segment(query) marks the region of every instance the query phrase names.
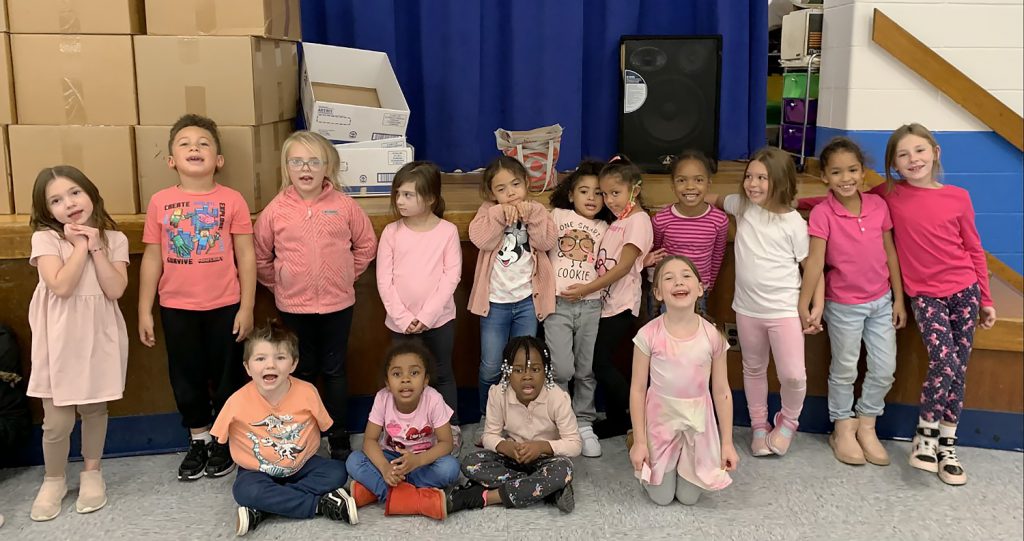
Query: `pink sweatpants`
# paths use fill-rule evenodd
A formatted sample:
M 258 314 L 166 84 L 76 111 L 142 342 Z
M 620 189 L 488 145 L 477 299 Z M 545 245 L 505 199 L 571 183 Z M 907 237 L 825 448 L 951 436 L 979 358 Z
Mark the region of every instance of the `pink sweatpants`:
M 798 317 L 771 319 L 763 319 L 736 314 L 737 328 L 742 355 L 745 394 L 752 428 L 769 429 L 767 400 L 768 392 L 767 371 L 770 351 L 773 355 L 781 389 L 782 419 L 791 429 L 796 430 L 806 393 L 806 378 L 804 348 L 804 337 Z

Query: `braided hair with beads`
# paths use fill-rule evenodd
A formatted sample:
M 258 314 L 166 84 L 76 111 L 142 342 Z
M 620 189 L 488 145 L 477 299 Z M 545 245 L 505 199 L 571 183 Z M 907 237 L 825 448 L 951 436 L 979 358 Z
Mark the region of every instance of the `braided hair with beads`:
M 518 336 L 510 339 L 503 351 L 502 358 L 500 383 L 503 393 L 507 390 L 514 360 L 517 352 L 521 350 L 525 351 L 527 364 L 531 364 L 531 349 L 540 352 L 545 375 L 545 387 L 551 389 L 555 385 L 550 353 L 545 344 L 533 336 Z

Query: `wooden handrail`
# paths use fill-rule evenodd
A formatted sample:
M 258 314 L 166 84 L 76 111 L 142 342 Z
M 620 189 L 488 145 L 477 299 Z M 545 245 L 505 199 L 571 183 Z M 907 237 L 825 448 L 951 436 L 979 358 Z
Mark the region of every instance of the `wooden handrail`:
M 894 57 L 919 75 L 1020 150 L 1024 151 L 1024 119 L 955 67 L 876 8 L 873 15 L 872 40 Z

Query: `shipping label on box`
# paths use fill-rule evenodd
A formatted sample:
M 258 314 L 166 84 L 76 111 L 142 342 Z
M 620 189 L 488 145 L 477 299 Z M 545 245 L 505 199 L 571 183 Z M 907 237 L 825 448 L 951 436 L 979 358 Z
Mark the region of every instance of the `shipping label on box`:
M 340 155 L 340 181 L 346 193 L 352 197 L 373 196 L 390 196 L 393 179 L 400 168 L 414 159 L 414 149 L 408 146 L 400 148 L 363 148 L 360 143 L 335 145 Z
M 301 41 L 301 16 L 299 0 L 199 0 L 145 0 L 147 33 L 151 35 L 216 35 L 257 36 L 295 41 Z
M 134 141 L 131 126 L 56 126 L 12 125 L 9 129 L 10 155 L 16 213 L 21 214 L 31 214 L 32 188 L 37 175 L 42 169 L 60 164 L 71 165 L 81 170 L 97 187 L 104 200 L 106 210 L 111 214 L 137 214 L 138 210 Z
M 54 35 L 12 34 L 11 46 L 14 81 L 19 123 L 46 125 L 133 125 L 138 123 L 134 62 L 131 36 L 91 35 Z
M 296 114 L 298 67 L 297 44 L 293 42 L 234 36 L 176 37 L 166 36 L 134 36 L 140 123 L 144 125 L 171 125 L 185 112 L 206 115 L 222 125 L 260 125 L 294 118 Z
M 405 134 L 409 118 L 409 108 L 386 53 L 308 43 L 304 43 L 301 91 L 304 115 L 308 128 L 335 142 L 362 141 L 391 138 Z
M 17 123 L 15 92 L 13 74 L 9 34 L 5 33 L 0 33 L 0 125 L 4 125 Z M 0 8 L 2 8 L 2 2 L 0 2 Z
M 14 209 L 13 192 L 12 188 L 8 152 L 7 126 L 0 126 L 0 176 L 0 207 L 0 214 L 14 214 Z
M 217 182 L 240 192 L 253 212 L 261 211 L 281 189 L 281 150 L 283 142 L 292 132 L 293 122 L 288 120 L 259 126 L 218 126 L 222 148 L 220 152 L 225 158 L 224 165 L 214 177 Z M 141 209 L 145 210 L 152 195 L 162 189 L 178 184 L 178 174 L 168 166 L 168 142 L 170 126 L 137 126 L 135 130 L 135 141 L 138 163 L 138 180 Z
M 136 34 L 145 33 L 144 20 L 144 0 L 7 0 L 7 10 L 11 33 L 40 34 Z

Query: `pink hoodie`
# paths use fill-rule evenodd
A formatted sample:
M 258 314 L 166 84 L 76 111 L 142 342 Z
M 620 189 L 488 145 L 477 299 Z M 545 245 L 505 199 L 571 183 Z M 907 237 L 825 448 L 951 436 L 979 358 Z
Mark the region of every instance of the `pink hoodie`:
M 261 213 L 253 227 L 258 281 L 273 291 L 278 309 L 288 313 L 319 314 L 337 312 L 355 304 L 354 283 L 375 257 L 377 242 L 372 225 L 367 215 L 352 198 L 334 189 L 329 182 L 325 182 L 323 192 L 313 201 L 304 201 L 292 185 L 277 195 Z

